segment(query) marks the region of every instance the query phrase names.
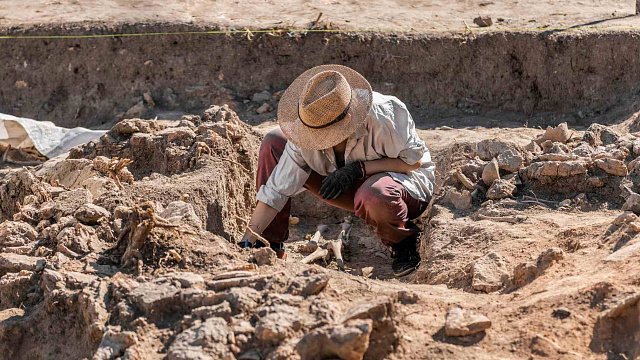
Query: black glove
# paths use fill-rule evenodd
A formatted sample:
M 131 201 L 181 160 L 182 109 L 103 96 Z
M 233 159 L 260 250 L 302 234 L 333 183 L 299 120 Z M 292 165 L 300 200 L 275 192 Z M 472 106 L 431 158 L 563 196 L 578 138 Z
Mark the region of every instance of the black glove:
M 323 199 L 332 200 L 338 197 L 345 191 L 353 187 L 355 180 L 363 178 L 365 176 L 364 171 L 364 164 L 360 161 L 355 161 L 357 162 L 350 163 L 328 175 L 323 181 L 319 192 Z

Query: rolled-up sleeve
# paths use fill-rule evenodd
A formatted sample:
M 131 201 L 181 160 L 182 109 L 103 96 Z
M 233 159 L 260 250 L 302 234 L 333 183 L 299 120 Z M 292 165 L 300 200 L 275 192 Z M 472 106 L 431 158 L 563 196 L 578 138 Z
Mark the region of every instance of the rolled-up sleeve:
M 383 116 L 387 138 L 384 144 L 384 150 L 387 156 L 391 158 L 399 158 L 409 165 L 413 165 L 420 161 L 428 150 L 425 143 L 418 135 L 416 131 L 414 122 L 407 108 L 401 101 L 391 96 L 391 100 L 389 106 L 385 109 L 385 113 Z
M 299 149 L 289 141 L 279 161 L 266 184 L 259 189 L 256 199 L 279 211 L 285 206 L 290 197 L 294 195 L 300 191 L 309 177 L 310 169 L 301 155 Z

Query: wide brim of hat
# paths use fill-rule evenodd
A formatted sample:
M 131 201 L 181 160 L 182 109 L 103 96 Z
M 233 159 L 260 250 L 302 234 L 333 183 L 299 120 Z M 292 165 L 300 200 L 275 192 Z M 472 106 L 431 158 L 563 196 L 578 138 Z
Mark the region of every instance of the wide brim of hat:
M 295 79 L 291 85 L 286 89 L 279 102 L 277 115 L 280 128 L 288 139 L 300 148 L 312 150 L 321 150 L 330 148 L 345 140 L 359 128 L 365 121 L 371 108 L 372 98 L 372 90 L 368 81 L 356 71 L 345 66 L 339 65 L 320 65 L 306 71 Z M 298 105 L 299 97 L 309 79 L 318 73 L 327 70 L 337 71 L 343 75 L 351 87 L 352 91 L 352 98 L 348 113 L 342 120 L 325 128 L 315 129 L 305 126 L 298 116 Z

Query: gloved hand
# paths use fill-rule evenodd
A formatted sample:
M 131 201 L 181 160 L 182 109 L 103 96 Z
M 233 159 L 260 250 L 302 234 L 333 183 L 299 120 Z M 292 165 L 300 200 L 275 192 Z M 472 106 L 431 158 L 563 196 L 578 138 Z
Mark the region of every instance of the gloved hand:
M 328 175 L 323 181 L 319 193 L 325 199 L 332 200 L 340 196 L 345 191 L 353 187 L 356 180 L 364 177 L 364 164 L 360 161 L 355 161 L 357 162 L 350 163 Z

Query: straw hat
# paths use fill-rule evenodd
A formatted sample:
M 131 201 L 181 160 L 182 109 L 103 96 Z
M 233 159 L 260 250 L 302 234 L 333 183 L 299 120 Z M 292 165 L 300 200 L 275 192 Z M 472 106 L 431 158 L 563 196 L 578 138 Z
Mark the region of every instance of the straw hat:
M 283 94 L 278 106 L 278 122 L 285 136 L 301 149 L 318 150 L 327 149 L 338 144 L 349 137 L 365 121 L 370 109 L 372 100 L 372 93 L 371 86 L 365 78 L 353 69 L 339 65 L 321 65 L 308 70 L 296 78 Z

